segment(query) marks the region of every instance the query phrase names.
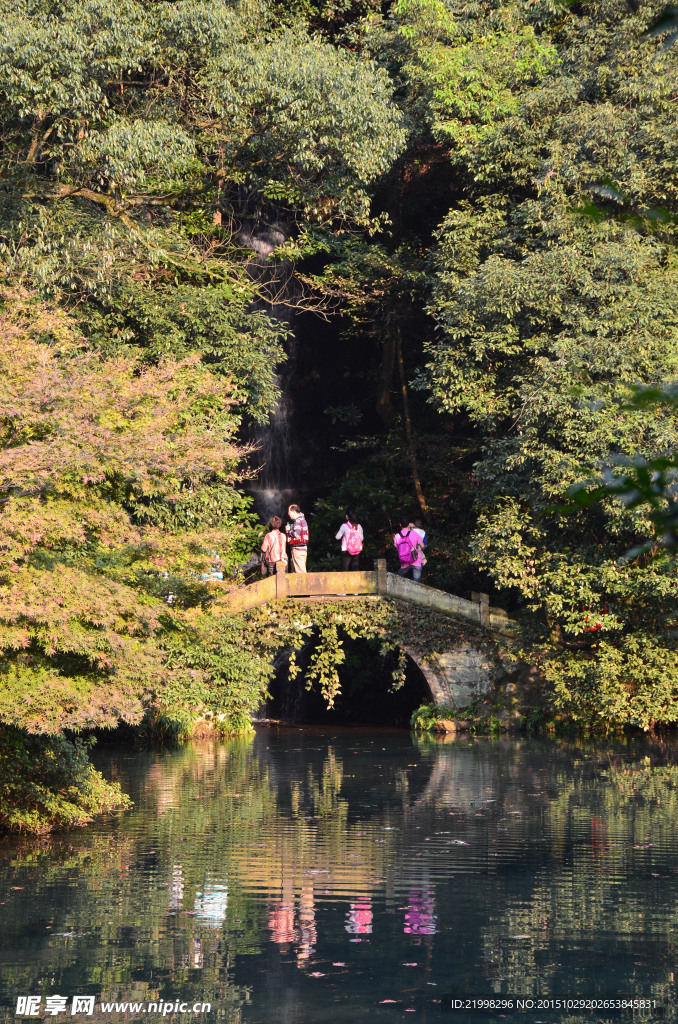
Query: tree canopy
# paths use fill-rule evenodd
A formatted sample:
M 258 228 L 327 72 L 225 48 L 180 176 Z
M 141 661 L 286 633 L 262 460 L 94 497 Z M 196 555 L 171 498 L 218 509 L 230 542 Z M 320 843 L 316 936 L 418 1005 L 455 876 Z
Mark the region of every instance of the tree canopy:
M 597 5 L 567 17 L 554 35 L 560 59 L 542 81 L 525 90 L 518 108 L 494 124 L 469 161 L 483 186 L 451 212 L 438 230 L 431 309 L 439 328 L 438 339 L 428 344 L 431 395 L 445 412 L 465 409 L 482 432 L 482 455 L 474 471 L 478 484 L 479 527 L 472 541 L 473 557 L 500 587 L 513 589 L 544 621 L 542 661 L 563 707 L 583 720 L 626 722 L 647 727 L 652 720 L 673 721 L 678 714 L 673 629 L 678 583 L 672 558 L 665 556 L 630 562 L 619 559 L 647 526 L 647 507 L 625 508 L 613 500 L 568 520 L 557 508 L 571 484 L 641 453 L 649 458 L 677 450 L 676 416 L 670 408 L 628 405 L 635 384 L 659 386 L 677 377 L 676 263 L 671 225 L 658 233 L 641 220 L 611 215 L 585 216 L 582 211 L 605 195 L 611 179 L 636 207 L 675 207 L 675 51 L 662 52 L 645 34 L 649 16 Z

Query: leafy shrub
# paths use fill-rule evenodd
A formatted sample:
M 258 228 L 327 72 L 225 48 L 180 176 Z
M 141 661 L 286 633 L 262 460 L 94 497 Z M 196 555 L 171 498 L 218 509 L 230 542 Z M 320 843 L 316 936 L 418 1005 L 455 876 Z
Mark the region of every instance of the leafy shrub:
M 421 706 L 414 711 L 410 719 L 411 728 L 420 732 L 432 732 L 436 731 L 436 727 L 440 721 L 459 717 L 459 711 L 450 705 L 436 705 L 434 702 Z
M 0 831 L 16 831 L 40 834 L 58 828 L 87 824 L 95 814 L 131 807 L 131 800 L 123 793 L 117 783 L 110 783 L 90 763 L 88 753 L 95 741 L 78 738 L 71 740 L 61 736 L 32 736 L 16 728 L 0 726 Z

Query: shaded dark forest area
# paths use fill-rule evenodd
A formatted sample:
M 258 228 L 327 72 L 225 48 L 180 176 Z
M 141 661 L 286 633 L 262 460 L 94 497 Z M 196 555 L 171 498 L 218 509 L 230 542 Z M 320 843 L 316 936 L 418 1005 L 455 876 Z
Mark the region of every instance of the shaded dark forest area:
M 0 609 L 0 826 L 39 829 L 47 822 L 75 822 L 123 798 L 92 770 L 81 734 L 126 723 L 182 734 L 197 714 L 215 716 L 228 731 L 247 730 L 271 678 L 271 656 L 320 628 L 322 670 L 332 676 L 342 649 L 337 623 L 301 628 L 291 612 L 224 617 L 216 588 L 200 577 L 216 560 L 233 582 L 261 540 L 261 488 L 299 494 L 310 522 L 309 569 L 337 565 L 336 531 L 348 506 L 357 507 L 366 533 L 365 556 L 392 555 L 391 536 L 399 513 L 421 514 L 429 534 L 427 582 L 460 594 L 480 588 L 525 620 L 521 656 L 540 667 L 558 712 L 589 728 L 648 728 L 678 720 L 676 514 L 672 480 L 677 449 L 678 265 L 676 250 L 678 163 L 678 44 L 662 3 L 415 0 L 276 3 L 263 0 L 86 0 L 7 0 L 0 50 Z M 393 626 L 379 612 L 364 634 L 394 643 Z M 572 486 L 589 480 L 591 497 L 570 508 Z

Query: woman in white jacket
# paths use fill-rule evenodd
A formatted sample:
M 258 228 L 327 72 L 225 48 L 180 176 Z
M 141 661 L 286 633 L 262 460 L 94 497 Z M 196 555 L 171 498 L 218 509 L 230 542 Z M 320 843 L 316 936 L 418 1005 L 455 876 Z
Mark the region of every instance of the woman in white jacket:
M 346 515 L 346 520 L 342 525 L 336 535 L 336 539 L 341 541 L 341 571 L 357 571 L 360 567 L 360 553 L 363 547 L 364 536 L 362 527 L 354 510 L 349 510 Z

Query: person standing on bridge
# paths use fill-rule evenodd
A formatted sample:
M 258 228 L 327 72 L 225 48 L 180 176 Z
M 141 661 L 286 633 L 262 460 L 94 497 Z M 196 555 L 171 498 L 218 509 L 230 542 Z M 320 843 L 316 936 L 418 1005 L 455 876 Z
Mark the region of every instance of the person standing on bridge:
M 286 526 L 287 540 L 290 551 L 292 563 L 292 571 L 296 573 L 306 573 L 306 566 L 309 534 L 307 522 L 299 506 L 293 503 L 288 509 L 288 514 L 290 521 Z
M 411 577 L 414 582 L 421 582 L 422 572 L 423 566 L 426 564 L 427 560 L 424 554 L 424 546 L 418 529 L 412 528 L 411 535 L 416 544 L 414 552 L 414 560 L 411 567 Z
M 423 568 L 427 563 L 427 559 L 425 555 L 425 550 L 427 546 L 427 537 L 424 525 L 421 518 L 416 518 L 409 523 L 410 528 L 420 537 L 420 555 L 421 559 L 420 563 Z
M 411 579 L 416 582 L 420 582 L 421 578 L 423 555 L 420 545 L 421 540 L 418 534 L 410 526 L 407 517 L 400 520 L 400 530 L 394 537 L 394 544 L 400 561 L 399 576 Z
M 273 516 L 269 521 L 269 531 L 265 536 L 261 548 L 261 575 L 266 576 L 276 575 L 276 562 L 283 561 L 287 567 L 288 560 L 285 535 L 281 532 L 282 522 L 280 516 Z
M 363 547 L 364 536 L 362 527 L 359 523 L 357 515 L 352 509 L 346 513 L 346 520 L 342 525 L 336 535 L 336 539 L 341 541 L 341 571 L 358 571 L 360 567 L 360 553 Z

